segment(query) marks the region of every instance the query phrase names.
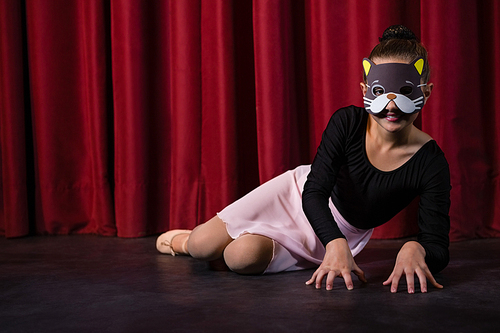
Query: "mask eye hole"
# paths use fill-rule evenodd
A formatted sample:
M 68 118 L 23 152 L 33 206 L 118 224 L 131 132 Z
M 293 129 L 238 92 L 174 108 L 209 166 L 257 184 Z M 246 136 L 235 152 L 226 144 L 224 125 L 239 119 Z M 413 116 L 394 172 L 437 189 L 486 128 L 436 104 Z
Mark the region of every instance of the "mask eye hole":
M 403 86 L 402 88 L 401 86 L 400 92 L 401 94 L 406 95 L 410 95 L 412 93 L 413 89 L 411 86 Z
M 372 88 L 372 92 L 374 96 L 379 96 L 385 93 L 385 89 L 381 86 L 379 85 L 377 85 Z

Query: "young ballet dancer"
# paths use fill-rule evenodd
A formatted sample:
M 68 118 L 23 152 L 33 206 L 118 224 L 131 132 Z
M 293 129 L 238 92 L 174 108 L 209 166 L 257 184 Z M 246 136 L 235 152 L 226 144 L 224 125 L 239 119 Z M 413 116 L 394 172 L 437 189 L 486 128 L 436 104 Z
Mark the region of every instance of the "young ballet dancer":
M 351 106 L 335 111 L 324 132 L 312 165 L 300 166 L 263 184 L 245 196 L 228 206 L 207 222 L 198 226 L 193 230 L 171 230 L 159 236 L 156 245 L 160 252 L 173 255 L 182 254 L 208 261 L 222 261 L 232 271 L 242 274 L 257 274 L 317 268 L 306 284 L 314 284 L 317 289 L 326 281 L 326 289 L 331 291 L 335 277 L 342 277 L 348 290 L 353 289 L 351 271 L 362 281 L 366 282 L 365 274 L 357 265 L 354 258 L 368 242 L 374 228 L 387 222 L 419 196 L 418 229 L 417 241 L 407 241 L 399 251 L 392 274 L 383 284 L 390 285 L 391 292 L 396 292 L 401 277 L 405 275 L 408 293 L 415 293 L 415 274 L 418 279 L 421 292 L 427 292 L 427 279 L 434 287 L 443 288 L 431 275 L 446 267 L 449 260 L 449 235 L 450 177 L 448 164 L 442 151 L 433 139 L 413 125 L 415 120 L 431 94 L 433 84 L 429 82 L 429 68 L 427 51 L 410 30 L 403 26 L 390 26 L 367 58 L 361 61 L 364 79 L 361 85 L 365 108 Z

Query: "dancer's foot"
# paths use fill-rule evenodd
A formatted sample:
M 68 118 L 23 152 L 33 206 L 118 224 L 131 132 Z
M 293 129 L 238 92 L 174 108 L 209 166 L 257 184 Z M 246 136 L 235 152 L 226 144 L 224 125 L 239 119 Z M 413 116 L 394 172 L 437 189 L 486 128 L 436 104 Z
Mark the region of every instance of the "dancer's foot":
M 159 236 L 156 242 L 156 246 L 159 252 L 167 254 L 171 254 L 172 256 L 179 255 L 188 255 L 189 253 L 187 247 L 187 241 L 192 230 L 185 230 L 177 229 L 175 230 L 171 230 Z

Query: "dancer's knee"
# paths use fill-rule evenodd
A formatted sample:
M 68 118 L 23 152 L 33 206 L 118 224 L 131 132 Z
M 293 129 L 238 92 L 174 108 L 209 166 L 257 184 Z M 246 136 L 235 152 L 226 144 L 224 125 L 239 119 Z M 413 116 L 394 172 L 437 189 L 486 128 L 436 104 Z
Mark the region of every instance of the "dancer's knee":
M 215 250 L 211 244 L 210 236 L 207 234 L 202 232 L 198 232 L 197 233 L 195 229 L 191 234 L 188 240 L 187 245 L 188 250 L 190 255 L 195 258 L 203 260 L 212 260 L 217 258 L 212 258 L 215 254 Z
M 224 252 L 224 259 L 227 266 L 233 271 L 240 274 L 262 274 L 268 266 L 273 256 L 273 243 L 272 239 L 262 236 L 249 234 L 240 237 L 227 246 Z
M 188 239 L 187 247 L 190 255 L 195 258 L 208 261 L 215 260 L 222 257 L 222 254 L 225 248 L 233 239 L 228 234 L 224 223 L 216 217 L 215 218 L 195 228 Z

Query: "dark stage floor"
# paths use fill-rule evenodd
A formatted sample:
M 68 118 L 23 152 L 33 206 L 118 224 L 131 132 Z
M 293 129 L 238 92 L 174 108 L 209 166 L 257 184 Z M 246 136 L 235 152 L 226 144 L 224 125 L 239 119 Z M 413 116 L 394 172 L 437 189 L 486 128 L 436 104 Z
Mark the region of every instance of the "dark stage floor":
M 0 238 L 0 332 L 189 332 L 398 332 L 495 332 L 500 326 L 500 239 L 480 240 L 452 243 L 451 250 L 452 260 L 449 266 L 435 278 L 446 287 L 441 291 L 430 286 L 427 294 L 407 294 L 403 285 L 395 295 L 382 283 L 390 274 L 395 256 L 403 241 L 370 241 L 367 247 L 357 258 L 357 262 L 367 275 L 369 283 L 364 285 L 356 280 L 354 291 L 346 291 L 342 280 L 337 279 L 333 291 L 319 290 L 304 284 L 311 274 L 312 270 L 263 276 L 240 276 L 234 273 L 209 270 L 206 264 L 187 257 L 173 257 L 156 253 L 155 238 L 130 239 L 108 238 L 96 236 L 59 236 L 55 237 L 32 237 L 12 240 Z

